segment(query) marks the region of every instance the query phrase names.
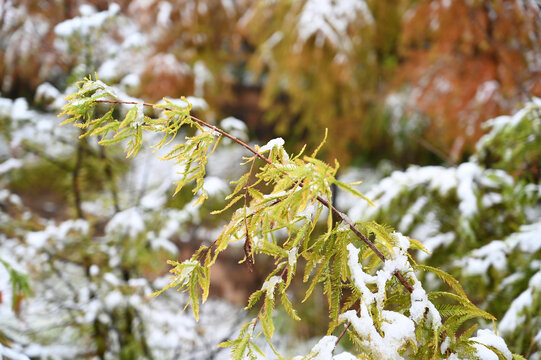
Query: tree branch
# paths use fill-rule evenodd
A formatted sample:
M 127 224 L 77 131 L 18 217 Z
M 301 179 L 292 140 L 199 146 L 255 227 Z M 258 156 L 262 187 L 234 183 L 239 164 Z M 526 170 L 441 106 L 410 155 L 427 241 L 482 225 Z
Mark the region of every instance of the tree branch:
M 335 215 L 349 226 L 352 232 L 361 240 L 384 262 L 386 259 L 382 252 L 359 230 L 348 216 L 337 209 L 325 199 L 318 195 L 317 200 L 331 211 Z M 269 159 L 249 145 L 229 133 L 194 116 L 190 115 L 190 118 L 197 123 L 214 131 L 228 138 L 246 149 L 268 164 L 274 166 L 274 163 Z M 411 294 L 414 290 L 412 285 L 408 281 L 400 272 L 396 271 L 395 270 L 394 275 Z M 108 100 L 94 100 L 95 103 L 125 104 L 132 105 L 141 104 L 134 101 Z M 154 104 L 145 102 L 143 106 L 153 107 L 156 105 Z M 298 185 L 302 187 L 302 183 Z

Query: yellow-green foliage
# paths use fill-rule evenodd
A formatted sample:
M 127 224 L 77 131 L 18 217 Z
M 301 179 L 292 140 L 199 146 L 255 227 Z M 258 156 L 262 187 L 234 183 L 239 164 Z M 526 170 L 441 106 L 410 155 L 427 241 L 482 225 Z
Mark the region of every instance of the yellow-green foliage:
M 346 329 L 358 352 L 382 357 L 381 348 L 374 344 L 369 336 L 385 338 L 390 314 L 416 328 L 400 342 L 394 342 L 396 356 L 406 354 L 411 358 L 446 358 L 451 352 L 463 356 L 477 356 L 469 338 L 474 329 L 462 329 L 464 322 L 473 318 L 494 319 L 491 315 L 479 309 L 469 301 L 460 284 L 448 274 L 439 269 L 416 264 L 407 253 L 409 248 L 420 249 L 421 244 L 396 233 L 390 227 L 371 222 L 355 224 L 344 214 L 332 207 L 331 185 L 335 184 L 363 201 L 371 202 L 361 193 L 335 178 L 339 164 L 330 165 L 316 158 L 319 148 L 309 156 L 302 153 L 292 156 L 283 149 L 283 140 L 276 139 L 263 146 L 253 148 L 219 129 L 190 115 L 190 104 L 184 107 L 168 102 L 162 105 L 144 104 L 163 112 L 156 120 L 143 115 L 142 103 L 121 101 L 115 97 L 114 90 L 99 81 L 88 78 L 80 83 L 78 92 L 70 96 L 62 114 L 68 116 L 66 122 L 87 130 L 83 136 L 103 136 L 100 142 L 103 146 L 127 141 L 127 156 L 135 155 L 140 148 L 143 130 L 164 134 L 156 148 L 168 147 L 184 125 L 197 129 L 196 134 L 175 145 L 164 158 L 174 160 L 178 165 L 183 178 L 178 184 L 177 191 L 188 183 L 195 182 L 194 195 L 199 194 L 199 202 L 206 199 L 203 189 L 206 162 L 222 136 L 228 137 L 251 152 L 254 156 L 246 157 L 244 164 L 250 169 L 235 182 L 235 190 L 226 198 L 230 201 L 220 212 L 240 204 L 221 233 L 213 243 L 201 247 L 190 259 L 183 262 L 168 262 L 173 266 L 170 284 L 156 294 L 173 287 L 189 293 L 189 305 L 197 319 L 200 300 L 206 301 L 209 291 L 210 271 L 218 256 L 232 241 L 244 241 L 245 262 L 253 268 L 256 253 L 273 257 L 276 266 L 267 276 L 261 288 L 251 295 L 246 309 L 260 307 L 255 318 L 242 326 L 238 339 L 225 342 L 221 346 L 231 347 L 233 359 L 254 358 L 261 352 L 254 342 L 261 325 L 261 332 L 270 344 L 275 331 L 273 312 L 280 303 L 293 319 L 301 320 L 286 293 L 297 273 L 297 264 L 300 258 L 305 263 L 303 281 L 308 283 L 304 300 L 307 300 L 320 283 L 328 300 L 331 323 L 329 334 L 350 320 L 353 313 L 369 318 L 373 335 L 367 335 L 352 322 Z M 414 271 L 431 271 L 444 280 L 455 293 L 439 292 L 426 294 Z M 134 104 L 122 120 L 116 118 L 118 104 Z M 106 102 L 110 107 L 101 118 L 95 119 L 96 106 Z M 451 339 L 444 354 L 440 350 L 440 346 L 447 336 Z M 315 229 L 319 222 L 326 223 L 326 231 L 316 233 Z M 424 307 L 421 312 L 414 310 L 419 300 Z M 445 302 L 434 306 L 431 301 L 445 298 Z M 278 230 L 287 236 L 280 238 L 276 235 Z

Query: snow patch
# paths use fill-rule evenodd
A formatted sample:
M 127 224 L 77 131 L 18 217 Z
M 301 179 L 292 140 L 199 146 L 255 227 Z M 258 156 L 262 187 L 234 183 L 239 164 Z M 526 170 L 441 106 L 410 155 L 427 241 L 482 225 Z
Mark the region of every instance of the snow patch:
M 131 238 L 135 238 L 145 230 L 144 220 L 140 212 L 137 208 L 133 207 L 126 210 L 117 213 L 113 217 L 108 223 L 105 228 L 105 232 L 109 235 L 129 236 Z
M 281 137 L 270 140 L 270 141 L 265 145 L 259 148 L 259 152 L 262 153 L 272 150 L 274 147 L 278 148 L 282 148 L 285 143 L 283 139 Z
M 488 348 L 482 345 L 483 344 L 494 347 L 498 350 L 504 355 L 507 360 L 511 360 L 513 357 L 507 346 L 502 338 L 494 334 L 493 330 L 483 329 L 478 329 L 476 337 L 471 337 L 470 340 L 478 343 L 473 345 L 477 351 L 479 358 L 485 360 L 497 360 L 499 359 L 496 353 L 495 353 Z
M 0 175 L 3 174 L 10 172 L 12 170 L 17 169 L 22 167 L 23 163 L 23 161 L 19 159 L 11 158 L 1 163 L 0 164 Z

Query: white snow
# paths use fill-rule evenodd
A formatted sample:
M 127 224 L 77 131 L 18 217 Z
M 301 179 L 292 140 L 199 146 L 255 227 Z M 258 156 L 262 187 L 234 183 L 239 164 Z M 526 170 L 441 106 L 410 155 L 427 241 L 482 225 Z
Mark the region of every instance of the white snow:
M 359 318 L 352 309 L 338 316 L 340 321 L 347 321 L 351 323 L 356 332 L 360 337 L 363 344 L 369 348 L 373 357 L 384 359 L 402 359 L 398 352 L 399 348 L 409 339 L 415 339 L 415 326 L 412 320 L 399 313 L 388 311 L 382 311 L 382 323 L 381 327 L 385 335 L 381 336 L 375 327 L 373 320 L 364 303 L 361 303 Z
M 424 314 L 426 307 L 426 300 L 427 296 L 425 290 L 421 287 L 419 283 L 415 283 L 414 286 L 414 291 L 410 294 L 411 299 L 410 316 L 417 324 L 424 316 Z
M 504 340 L 500 337 L 494 334 L 493 330 L 483 329 L 478 329 L 476 337 L 471 337 L 470 340 L 480 343 L 478 344 L 473 344 L 477 351 L 479 358 L 485 360 L 497 360 L 499 359 L 496 353 L 495 353 L 486 347 L 481 344 L 492 346 L 498 350 L 504 355 L 507 360 L 511 360 L 513 356 L 509 350 Z
M 429 254 L 422 252 L 418 252 L 419 260 L 422 261 L 429 257 L 436 249 L 443 246 L 444 247 L 449 246 L 455 239 L 455 232 L 439 233 L 435 235 L 431 235 L 431 233 L 427 232 L 418 232 L 429 238 L 423 241 L 423 245 L 425 246 L 429 253 Z
M 490 80 L 492 81 L 487 81 L 483 83 L 479 86 L 475 95 L 475 101 L 481 104 L 483 104 L 490 100 L 498 91 L 500 87 L 499 83 L 495 80 Z
M 316 37 L 316 46 L 322 46 L 327 40 L 332 45 L 336 47 L 342 46 L 349 41 L 347 34 L 347 30 L 350 24 L 356 21 L 361 21 L 367 24 L 371 24 L 374 20 L 365 0 L 343 0 L 339 1 L 325 0 L 308 0 L 304 5 L 297 26 L 299 42 L 301 44 L 305 43 L 308 39 L 315 35 Z
M 114 16 L 119 12 L 120 8 L 116 3 L 111 3 L 108 10 L 106 11 L 95 13 L 91 10 L 89 6 L 81 6 L 80 9 L 81 15 L 68 20 L 66 20 L 56 25 L 54 30 L 56 35 L 62 37 L 69 37 L 76 33 L 80 34 L 82 36 L 86 36 L 93 30 L 102 26 L 104 22 Z
M 208 109 L 208 104 L 203 98 L 192 96 L 187 96 L 185 101 L 181 99 L 175 98 L 168 98 L 166 99 L 177 106 L 186 107 L 190 104 L 192 105 L 192 109 L 196 110 L 198 109 L 203 111 Z M 165 100 L 161 100 L 157 103 L 160 104 L 165 104 Z
M 202 61 L 196 61 L 193 67 L 194 79 L 194 95 L 198 97 L 204 97 L 204 88 L 205 84 L 211 82 L 213 79 L 212 73 L 208 69 Z
M 103 279 L 111 285 L 117 287 L 115 286 L 120 286 L 122 282 L 121 281 L 116 275 L 111 272 L 108 272 L 104 274 Z
M 414 280 L 414 285 L 413 283 L 414 291 L 410 294 L 411 299 L 410 318 L 417 323 L 423 318 L 426 310 L 428 309 L 427 319 L 431 322 L 433 328 L 437 328 L 441 326 L 442 322 L 441 320 L 441 316 L 433 304 L 428 299 L 426 292 L 422 287 L 422 285 L 416 278 L 414 274 L 410 274 Z
M 325 336 L 319 340 L 317 344 L 313 347 L 310 353 L 313 356 L 309 357 L 314 360 L 327 360 L 333 358 L 332 353 L 334 349 L 336 343 L 337 337 L 330 335 L 329 336 Z
M 452 0 L 441 0 L 442 6 L 445 8 L 449 8 L 452 2 Z
M 30 360 L 30 358 L 24 354 L 4 346 L 0 343 L 0 359 L 4 359 L 2 358 L 5 357 L 8 359 L 15 360 Z
M 474 250 L 468 255 L 455 261 L 454 265 L 463 269 L 464 272 L 473 275 L 486 275 L 490 265 L 501 272 L 507 268 L 507 256 L 513 251 L 517 249 L 525 253 L 534 253 L 541 249 L 541 241 L 539 241 L 539 234 L 541 234 L 541 222 L 537 222 L 532 224 L 522 225 L 518 232 L 511 234 L 504 240 L 494 240 L 482 247 Z
M 394 253 L 391 258 L 385 261 L 382 269 L 378 270 L 375 276 L 365 273 L 362 268 L 362 264 L 359 263 L 358 257 L 360 250 L 356 248 L 353 244 L 348 244 L 348 262 L 354 285 L 361 292 L 363 306 L 369 306 L 375 302 L 378 310 L 384 313 L 383 308 L 385 297 L 386 285 L 396 271 L 400 271 L 406 274 L 413 283 L 414 290 L 411 294 L 411 300 L 410 317 L 394 315 L 387 322 L 392 323 L 395 321 L 391 319 L 400 319 L 401 324 L 408 329 L 410 328 L 408 324 L 419 323 L 424 318 L 427 308 L 428 312 L 427 318 L 435 329 L 441 326 L 441 316 L 433 304 L 429 301 L 426 293 L 421 284 L 417 279 L 409 262 L 406 252 L 410 245 L 409 239 L 399 233 L 393 233 L 392 236 L 399 246 L 393 248 Z M 390 335 L 389 339 L 405 339 L 400 332 L 398 335 Z M 377 291 L 373 292 L 367 285 L 370 284 L 377 284 Z M 371 340 L 375 335 L 373 334 L 368 336 Z M 409 319 L 406 322 L 402 317 Z
M 242 121 L 234 117 L 231 116 L 226 118 L 221 121 L 221 128 L 227 131 L 235 130 L 244 132 L 247 131 L 247 127 L 245 123 Z
M 363 303 L 370 304 L 374 302 L 376 295 L 368 288 L 366 284 L 373 284 L 377 282 L 377 277 L 369 275 L 363 271 L 362 266 L 359 262 L 359 252 L 361 251 L 352 244 L 347 244 L 348 256 L 348 265 L 350 269 L 352 278 L 354 282 L 355 287 L 360 291 L 362 295 L 362 299 Z
M 358 360 L 358 357 L 348 352 L 343 352 L 341 353 L 336 355 L 331 359 L 336 360 Z
M 131 238 L 135 238 L 145 230 L 144 220 L 141 213 L 139 209 L 133 207 L 117 213 L 107 224 L 105 228 L 105 233 L 112 235 L 128 236 Z
M 287 250 L 288 256 L 288 265 L 293 269 L 297 262 L 298 254 L 298 247 L 295 247 L 288 251 Z
M 163 27 L 169 27 L 171 23 L 171 19 L 170 18 L 173 8 L 172 4 L 170 2 L 166 1 L 161 1 L 158 5 L 158 12 L 156 21 L 158 25 L 162 26 Z
M 273 276 L 269 279 L 265 281 L 261 288 L 261 289 L 266 291 L 267 295 L 270 299 L 274 299 L 274 292 L 276 285 L 282 282 L 283 281 L 281 277 L 277 275 Z
M 107 59 L 99 68 L 97 72 L 98 76 L 103 79 L 107 81 L 109 81 L 113 80 L 117 78 L 120 72 L 119 69 L 119 65 L 116 59 Z
M 441 345 L 440 349 L 440 353 L 443 354 L 446 352 L 450 344 L 450 340 L 451 340 L 447 335 Z
M 71 220 L 71 219 L 63 222 L 58 225 L 51 223 L 42 231 L 28 232 L 26 236 L 27 243 L 37 249 L 44 247 L 48 239 L 56 240 L 56 246 L 61 247 L 63 243 L 70 241 L 68 234 L 73 231 L 82 235 L 88 234 L 89 230 L 89 223 L 85 220 L 81 219 Z
M 289 191 L 284 190 L 276 193 L 267 194 L 263 195 L 263 198 L 266 199 L 271 199 L 280 198 L 288 195 L 289 193 Z
M 0 175 L 3 174 L 7 173 L 14 169 L 18 169 L 18 168 L 22 167 L 23 163 L 20 159 L 11 158 L 1 163 L 0 164 Z
M 415 219 L 423 209 L 428 202 L 428 199 L 424 196 L 420 196 L 415 202 L 409 209 L 407 213 L 403 216 L 401 221 L 399 225 L 399 229 L 403 230 L 409 228 Z
M 457 195 L 460 199 L 459 210 L 467 217 L 471 217 L 478 211 L 477 202 L 475 191 L 474 179 L 480 175 L 481 173 L 479 166 L 473 163 L 463 163 L 457 167 L 457 175 L 459 182 L 457 189 Z
M 473 275 L 486 275 L 490 266 L 491 266 L 500 271 L 504 270 L 507 266 L 507 262 L 506 257 L 510 250 L 509 246 L 506 242 L 495 240 L 480 248 L 473 250 L 469 256 L 456 261 L 456 266 L 461 267 L 465 273 Z
M 167 53 L 159 53 L 151 57 L 148 65 L 153 67 L 154 73 L 157 75 L 176 76 L 181 77 L 187 74 L 191 74 L 191 70 L 189 66 L 185 63 L 178 60 L 173 54 Z
M 521 251 L 525 253 L 534 253 L 541 249 L 541 243 L 540 239 L 541 229 L 541 221 L 535 223 L 526 225 L 522 225 L 519 232 L 512 235 L 507 240 L 511 247 L 518 246 Z
M 204 178 L 203 189 L 207 192 L 209 196 L 227 195 L 229 191 L 229 186 L 226 181 L 218 177 L 212 176 L 208 176 Z
M 77 348 L 71 345 L 55 345 L 57 344 L 45 345 L 31 344 L 25 348 L 25 353 L 31 358 L 59 359 L 73 358 L 77 356 Z
M 415 325 L 413 321 L 404 315 L 397 312 L 383 310 L 382 317 L 383 321 L 381 327 L 385 335 L 385 339 L 388 345 L 389 346 L 397 349 L 408 339 L 415 339 Z
M 135 88 L 139 87 L 140 83 L 140 78 L 137 74 L 131 73 L 122 78 L 121 83 L 121 85 L 125 88 Z
M 114 310 L 117 307 L 123 304 L 124 300 L 124 297 L 120 291 L 116 290 L 115 290 L 108 293 L 105 298 L 104 301 L 106 309 L 110 311 Z
M 203 98 L 195 96 L 187 96 L 186 99 L 192 106 L 192 109 L 206 111 L 209 107 L 207 102 Z
M 145 123 L 144 110 L 144 101 L 140 100 L 139 100 L 135 106 L 136 106 L 136 117 L 134 121 L 132 123 L 132 127 L 135 123 L 136 126 L 140 126 Z
M 518 328 L 520 328 L 520 324 L 526 319 L 526 315 L 522 312 L 533 304 L 534 292 L 541 292 L 541 272 L 538 272 L 530 279 L 528 288 L 517 297 L 513 301 L 502 319 L 499 323 L 498 328 L 502 334 L 511 334 Z
M 58 89 L 51 84 L 47 82 L 41 84 L 37 87 L 36 92 L 34 97 L 37 102 L 48 101 L 54 100 L 61 96 L 61 94 Z
M 99 274 L 100 270 L 99 266 L 95 264 L 92 264 L 89 269 L 89 273 L 91 276 L 95 276 Z
M 534 116 L 527 116 L 525 115 L 538 112 L 541 107 L 541 103 L 539 99 L 534 97 L 531 101 L 527 102 L 521 109 L 514 114 L 510 116 L 505 115 L 494 118 L 487 121 L 483 124 L 485 127 L 490 128 L 490 131 L 486 134 L 477 142 L 476 147 L 478 151 L 487 146 L 493 139 L 509 129 L 518 126 L 521 122 L 535 121 L 539 120 Z M 509 154 L 511 154 L 510 150 Z
M 270 140 L 270 141 L 265 145 L 259 148 L 259 152 L 262 153 L 272 150 L 274 147 L 278 148 L 282 148 L 285 143 L 283 139 L 281 137 Z

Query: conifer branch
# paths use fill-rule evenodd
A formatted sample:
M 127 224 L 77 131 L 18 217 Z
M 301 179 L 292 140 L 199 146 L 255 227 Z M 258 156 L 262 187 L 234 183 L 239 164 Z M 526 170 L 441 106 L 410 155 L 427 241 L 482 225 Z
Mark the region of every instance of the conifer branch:
M 329 209 L 335 215 L 345 223 L 359 239 L 363 241 L 382 261 L 385 261 L 386 259 L 382 252 L 374 245 L 370 239 L 361 232 L 347 215 L 337 209 L 325 199 L 318 195 L 316 198 L 321 204 Z M 190 115 L 191 120 L 218 133 L 240 145 L 271 166 L 275 166 L 275 164 L 268 158 L 246 143 L 225 131 L 207 122 L 192 115 Z M 409 282 L 399 271 L 395 271 L 394 275 L 411 294 L 414 290 L 412 285 Z M 92 100 L 96 103 L 122 104 L 131 105 L 136 105 L 141 104 L 134 101 L 108 100 L 96 99 L 98 100 Z M 155 104 L 144 102 L 143 105 L 150 107 L 155 107 Z M 302 182 L 298 186 L 303 187 Z M 173 109 L 165 109 L 169 111 Z

